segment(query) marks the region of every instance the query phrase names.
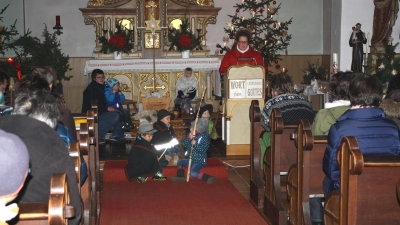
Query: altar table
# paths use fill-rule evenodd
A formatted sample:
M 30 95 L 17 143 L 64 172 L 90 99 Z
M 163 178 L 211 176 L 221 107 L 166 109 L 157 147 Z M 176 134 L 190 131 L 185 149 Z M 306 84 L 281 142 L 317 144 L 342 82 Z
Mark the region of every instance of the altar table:
M 160 93 L 166 95 L 170 95 L 173 99 L 176 94 L 175 85 L 178 78 L 183 73 L 184 69 L 188 67 L 192 68 L 199 85 L 199 90 L 203 85 L 207 86 L 206 99 L 211 99 L 212 89 L 217 96 L 221 92 L 221 88 L 219 80 L 220 75 L 218 71 L 221 61 L 219 58 L 190 58 L 186 59 L 178 58 L 160 58 L 155 60 L 156 85 L 153 85 L 153 59 L 125 59 L 117 60 L 95 59 L 87 60 L 84 70 L 84 74 L 88 76 L 89 82 L 91 73 L 95 69 L 100 69 L 104 71 L 106 78 L 113 77 L 119 80 L 121 84 L 121 89 L 127 99 L 141 102 L 140 95 L 152 92 L 155 86 Z M 200 89 L 197 94 L 201 96 Z

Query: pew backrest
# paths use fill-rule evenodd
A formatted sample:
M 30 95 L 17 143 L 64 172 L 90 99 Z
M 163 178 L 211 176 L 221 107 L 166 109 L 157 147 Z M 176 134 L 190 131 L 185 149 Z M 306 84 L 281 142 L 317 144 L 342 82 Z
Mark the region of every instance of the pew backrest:
M 357 138 L 353 137 L 343 137 L 338 152 L 338 165 L 340 169 L 341 176 L 340 181 L 340 190 L 332 191 L 328 196 L 325 202 L 324 215 L 325 225 L 335 224 L 339 225 L 352 224 L 360 225 L 379 224 L 391 225 L 400 223 L 400 208 L 398 192 L 400 177 L 400 157 L 392 155 L 363 155 L 358 146 Z

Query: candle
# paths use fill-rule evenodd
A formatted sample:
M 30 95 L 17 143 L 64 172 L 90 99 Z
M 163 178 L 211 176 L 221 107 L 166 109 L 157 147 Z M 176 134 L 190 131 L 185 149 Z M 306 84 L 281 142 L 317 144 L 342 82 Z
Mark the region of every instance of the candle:
M 103 28 L 104 30 L 108 30 L 107 19 L 104 19 L 104 24 L 103 25 L 104 27 Z
M 333 53 L 332 60 L 332 61 L 334 65 L 336 62 L 337 67 L 339 65 L 338 62 L 338 54 L 337 53 Z
M 60 27 L 61 26 L 60 23 L 60 15 L 56 15 L 56 27 Z
M 282 71 L 284 74 L 286 69 L 284 67 L 283 69 L 282 67 Z
M 241 18 L 242 22 L 244 21 L 244 17 Z
M 226 42 L 223 43 L 224 47 L 226 47 Z
M 265 46 L 267 44 L 267 40 L 265 40 L 264 42 Z
M 368 32 L 367 37 L 366 52 L 366 56 L 365 63 L 364 63 L 367 67 L 368 65 L 368 54 L 369 40 L 369 34 Z

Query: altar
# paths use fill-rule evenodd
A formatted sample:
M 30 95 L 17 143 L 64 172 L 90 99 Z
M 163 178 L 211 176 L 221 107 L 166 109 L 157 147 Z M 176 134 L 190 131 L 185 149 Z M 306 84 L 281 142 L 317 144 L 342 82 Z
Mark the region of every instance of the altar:
M 120 89 L 125 94 L 126 98 L 141 103 L 143 96 L 149 97 L 153 92 L 157 92 L 162 96 L 171 97 L 171 101 L 170 106 L 173 106 L 173 101 L 176 95 L 175 85 L 179 77 L 183 74 L 183 70 L 188 67 L 192 68 L 199 85 L 199 90 L 203 86 L 207 87 L 205 102 L 212 103 L 212 90 L 216 94 L 220 93 L 219 73 L 218 71 L 221 61 L 219 58 L 190 58 L 186 59 L 178 58 L 158 58 L 153 65 L 153 59 L 127 59 L 115 60 L 93 59 L 86 61 L 84 72 L 90 82 L 91 76 L 91 72 L 95 69 L 100 69 L 104 71 L 106 78 L 112 77 L 116 79 L 120 82 Z M 201 96 L 201 91 L 198 91 L 196 95 Z M 155 64 L 155 74 L 153 74 L 153 67 Z

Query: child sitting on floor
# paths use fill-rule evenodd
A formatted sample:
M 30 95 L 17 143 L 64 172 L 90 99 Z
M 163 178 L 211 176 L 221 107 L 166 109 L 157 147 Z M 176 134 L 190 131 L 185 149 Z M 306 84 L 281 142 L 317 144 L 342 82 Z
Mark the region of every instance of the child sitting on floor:
M 191 124 L 191 133 L 183 140 L 182 144 L 186 150 L 186 155 L 187 159 L 180 159 L 177 164 L 177 176 L 170 178 L 174 182 L 185 182 L 186 180 L 183 167 L 188 167 L 189 162 L 191 153 L 192 162 L 191 164 L 190 175 L 195 178 L 206 181 L 208 185 L 216 182 L 216 177 L 200 172 L 205 165 L 206 167 L 206 152 L 209 146 L 210 142 L 210 138 L 208 134 L 208 118 L 199 118 L 197 122 L 195 136 L 194 133 L 195 120 Z M 191 152 L 192 144 L 193 145 L 192 154 Z
M 129 154 L 128 159 L 128 164 L 125 168 L 125 173 L 129 181 L 136 179 L 139 183 L 143 183 L 147 181 L 148 176 L 153 176 L 152 180 L 159 181 L 164 181 L 168 178 L 162 175 L 162 171 L 163 165 L 159 161 L 157 155 L 158 153 L 154 146 L 149 142 L 153 139 L 153 134 L 158 131 L 146 120 L 140 122 L 137 136 L 133 146 Z
M 213 106 L 210 104 L 206 104 L 200 108 L 199 115 L 200 118 L 207 118 L 208 120 L 208 133 L 211 139 L 216 140 L 218 137 L 218 135 L 215 129 L 214 124 L 214 123 L 210 118 L 213 111 Z M 208 148 L 207 153 L 207 158 L 211 158 L 212 156 L 211 150 L 212 149 Z
M 122 125 L 123 123 L 123 128 L 128 129 L 134 129 L 135 127 L 133 124 L 128 112 L 124 109 L 123 108 L 121 103 L 125 101 L 125 97 L 124 95 L 119 88 L 119 81 L 114 78 L 108 78 L 106 82 L 105 94 L 106 98 L 106 106 L 114 108 L 116 112 L 120 114 L 121 122 Z
M 157 145 L 161 145 L 169 143 L 175 138 L 177 137 L 172 126 L 171 121 L 173 118 L 174 120 L 174 115 L 166 110 L 162 109 L 157 112 L 157 121 L 153 124 L 154 128 L 158 131 L 154 136 L 152 140 L 152 144 Z M 159 162 L 163 162 L 167 165 L 172 159 L 180 156 L 181 152 L 179 148 L 178 149 L 176 145 L 172 147 L 167 149 L 165 153 L 165 159 Z
M 179 110 L 177 111 L 181 111 L 181 105 L 183 99 L 185 105 L 189 110 L 190 115 L 194 115 L 194 111 L 190 103 L 190 101 L 196 97 L 196 93 L 198 88 L 198 84 L 193 72 L 192 68 L 187 67 L 184 71 L 184 74 L 180 76 L 176 84 L 176 89 L 177 95 L 175 100 L 174 101 L 175 107 Z

